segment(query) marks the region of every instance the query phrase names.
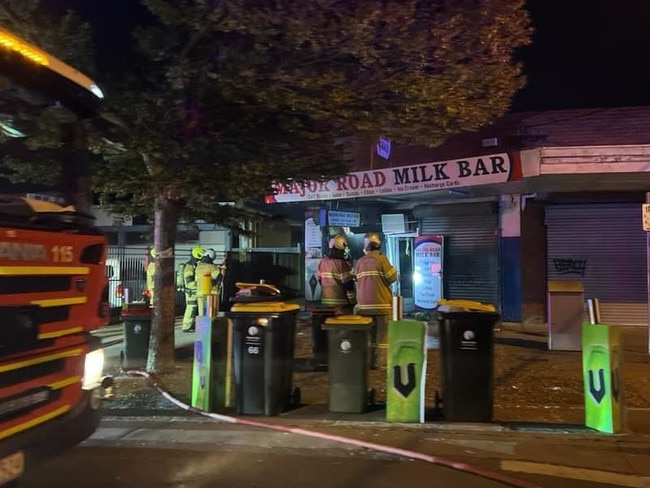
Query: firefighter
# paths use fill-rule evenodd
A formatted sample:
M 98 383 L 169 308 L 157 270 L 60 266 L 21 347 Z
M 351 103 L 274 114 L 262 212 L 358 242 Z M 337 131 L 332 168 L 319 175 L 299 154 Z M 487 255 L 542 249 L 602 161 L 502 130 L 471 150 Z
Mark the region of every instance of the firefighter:
M 317 275 L 318 280 L 321 285 L 321 306 L 336 309 L 337 313 L 346 314 L 351 313 L 356 300 L 354 279 L 351 267 L 349 263 L 345 258 L 347 243 L 345 237 L 341 234 L 337 234 L 329 240 L 329 249 L 327 255 L 318 262 Z
M 195 325 L 194 321 L 197 314 L 197 283 L 195 275 L 197 266 L 204 253 L 203 249 L 199 246 L 194 246 L 191 251 L 190 259 L 183 265 L 182 273 L 183 289 L 185 296 L 185 301 L 186 305 L 182 323 L 182 332 L 191 332 L 195 331 Z
M 381 243 L 379 235 L 373 231 L 364 236 L 364 255 L 356 261 L 354 271 L 357 284 L 356 289 L 357 297 L 356 314 L 367 316 L 372 316 L 374 320 L 371 341 L 371 366 L 377 368 L 377 356 L 376 349 L 378 342 L 385 343 L 387 330 L 388 320 L 391 314 L 392 294 L 391 286 L 397 279 L 397 271 L 380 251 Z
M 148 298 L 150 307 L 153 307 L 154 295 L 154 286 L 155 266 L 156 250 L 152 247 L 149 252 L 149 262 L 146 269 L 146 281 L 147 291 L 146 295 Z
M 220 284 L 222 280 L 222 269 L 214 263 L 215 254 L 213 250 L 208 250 L 206 253 L 205 251 L 197 264 L 195 272 L 195 280 L 197 288 L 197 295 L 198 315 L 203 317 L 206 313 L 206 299 L 201 284 L 204 276 L 209 275 L 210 277 L 211 288 L 210 293 L 212 295 L 218 295 L 220 288 Z

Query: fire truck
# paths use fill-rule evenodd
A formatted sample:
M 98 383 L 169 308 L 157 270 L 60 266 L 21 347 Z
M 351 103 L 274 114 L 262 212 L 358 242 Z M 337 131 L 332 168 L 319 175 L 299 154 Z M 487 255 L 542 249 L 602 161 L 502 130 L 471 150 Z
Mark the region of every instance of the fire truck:
M 75 185 L 84 180 L 82 158 L 84 143 L 80 124 L 99 113 L 103 93 L 92 80 L 43 50 L 0 27 L 0 142 L 3 156 L 23 145 L 39 117 L 48 111 L 65 126 L 61 131 L 75 136 L 62 138 L 62 145 L 70 145 L 71 162 L 63 161 L 62 180 L 71 184 L 69 189 L 56 188 L 56 192 L 41 190 L 37 193 L 4 191 L 8 185 L 3 181 L 0 199 L 0 485 L 14 484 L 31 465 L 64 449 L 78 444 L 93 433 L 100 421 L 102 390 L 111 383 L 111 378 L 103 375 L 104 355 L 100 341 L 90 332 L 108 323 L 109 314 L 107 280 L 105 276 L 106 238 L 95 228 L 88 208 L 83 209 L 84 191 Z

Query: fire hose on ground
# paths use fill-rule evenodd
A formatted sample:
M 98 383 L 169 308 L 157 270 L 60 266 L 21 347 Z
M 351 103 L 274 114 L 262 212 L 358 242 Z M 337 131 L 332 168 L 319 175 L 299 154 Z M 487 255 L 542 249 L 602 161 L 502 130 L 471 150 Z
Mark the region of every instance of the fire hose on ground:
M 157 391 L 165 398 L 180 409 L 203 416 L 216 421 L 247 426 L 300 435 L 317 439 L 331 441 L 393 455 L 409 459 L 421 461 L 452 469 L 510 485 L 516 488 L 541 488 L 540 485 L 515 478 L 505 474 L 465 463 L 454 461 L 450 459 L 406 449 L 365 441 L 348 437 L 320 432 L 281 424 L 262 422 L 247 418 L 237 417 L 205 411 L 184 403 L 173 396 L 152 373 L 141 370 L 126 370 L 126 374 L 132 376 L 140 376 L 146 378 Z

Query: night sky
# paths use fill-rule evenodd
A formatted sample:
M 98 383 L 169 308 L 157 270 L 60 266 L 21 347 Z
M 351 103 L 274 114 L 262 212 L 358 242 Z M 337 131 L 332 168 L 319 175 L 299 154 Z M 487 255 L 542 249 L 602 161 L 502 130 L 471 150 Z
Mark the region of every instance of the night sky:
M 514 108 L 521 109 L 586 108 L 611 106 L 650 105 L 650 64 L 647 59 L 650 48 L 650 30 L 647 25 L 650 18 L 650 3 L 646 0 L 529 0 L 528 4 L 535 32 L 532 44 L 521 51 L 529 84 L 515 97 Z
M 528 6 L 535 31 L 532 44 L 517 54 L 523 63 L 528 82 L 513 100 L 513 110 L 535 110 L 636 105 L 650 105 L 650 63 L 647 58 L 650 47 L 650 1 L 644 0 L 528 0 Z M 128 50 L 130 29 L 144 18 L 146 13 L 137 0 L 47 0 L 47 5 L 57 8 L 72 7 L 94 24 L 99 45 L 99 69 L 121 68 Z

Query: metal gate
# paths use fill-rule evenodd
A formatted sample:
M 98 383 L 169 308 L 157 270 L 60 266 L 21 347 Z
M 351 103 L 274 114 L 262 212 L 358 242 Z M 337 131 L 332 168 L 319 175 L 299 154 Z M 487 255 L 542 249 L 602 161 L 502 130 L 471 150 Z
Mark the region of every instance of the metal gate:
M 123 299 L 120 290 L 129 289 L 129 301 L 137 301 L 142 299 L 142 294 L 146 287 L 146 262 L 147 247 L 123 247 L 109 246 L 107 250 L 106 271 L 109 283 L 109 302 L 113 316 L 118 316 L 123 303 Z

